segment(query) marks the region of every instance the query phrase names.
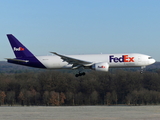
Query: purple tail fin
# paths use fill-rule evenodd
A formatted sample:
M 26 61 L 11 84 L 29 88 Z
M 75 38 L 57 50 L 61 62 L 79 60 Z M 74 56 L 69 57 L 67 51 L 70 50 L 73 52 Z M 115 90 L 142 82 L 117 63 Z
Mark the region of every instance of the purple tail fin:
M 17 58 L 22 58 L 33 57 L 34 55 L 21 43 L 11 34 L 7 34 L 7 36 L 11 45 L 13 50 L 16 57 Z

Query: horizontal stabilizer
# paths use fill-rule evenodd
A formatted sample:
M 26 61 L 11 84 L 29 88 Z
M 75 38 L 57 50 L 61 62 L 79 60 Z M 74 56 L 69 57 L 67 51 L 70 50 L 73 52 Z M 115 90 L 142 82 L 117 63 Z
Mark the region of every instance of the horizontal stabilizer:
M 8 60 L 19 62 L 25 62 L 26 63 L 30 61 L 28 60 L 22 60 L 18 59 L 6 58 Z

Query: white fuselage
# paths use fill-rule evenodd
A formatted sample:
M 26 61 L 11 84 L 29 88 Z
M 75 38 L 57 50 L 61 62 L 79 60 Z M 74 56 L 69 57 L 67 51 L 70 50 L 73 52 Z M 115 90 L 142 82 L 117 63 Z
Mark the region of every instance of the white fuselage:
M 130 53 L 132 54 L 98 54 L 80 55 L 67 55 L 67 56 L 81 60 L 85 61 L 89 61 L 93 63 L 106 62 L 107 62 L 110 68 L 117 67 L 141 67 L 153 64 L 155 61 L 154 59 L 147 55 L 134 53 Z M 52 56 L 36 56 L 37 59 L 48 69 L 67 69 L 72 68 L 72 64 L 69 64 L 61 59 L 59 56 L 54 55 Z

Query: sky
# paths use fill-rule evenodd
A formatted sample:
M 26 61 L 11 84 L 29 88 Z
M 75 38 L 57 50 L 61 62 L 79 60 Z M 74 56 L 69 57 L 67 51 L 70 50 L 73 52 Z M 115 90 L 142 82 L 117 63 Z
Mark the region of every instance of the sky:
M 150 55 L 158 61 L 160 61 L 160 0 L 92 0 L 26 0 L 1 0 L 0 3 L 0 61 L 5 61 L 4 57 L 5 58 L 13 58 L 15 57 L 8 41 L 6 34 L 12 34 L 19 40 L 35 55 L 51 55 L 51 51 L 66 55 L 77 54 L 97 54 L 101 53 L 105 54 L 122 53 L 140 53 Z

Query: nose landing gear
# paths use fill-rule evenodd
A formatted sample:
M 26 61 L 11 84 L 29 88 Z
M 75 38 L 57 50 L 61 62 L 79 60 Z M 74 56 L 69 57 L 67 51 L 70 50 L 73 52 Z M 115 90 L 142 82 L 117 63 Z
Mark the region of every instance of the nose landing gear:
M 143 74 L 143 72 L 146 67 L 147 66 L 142 66 L 141 69 L 140 73 Z

